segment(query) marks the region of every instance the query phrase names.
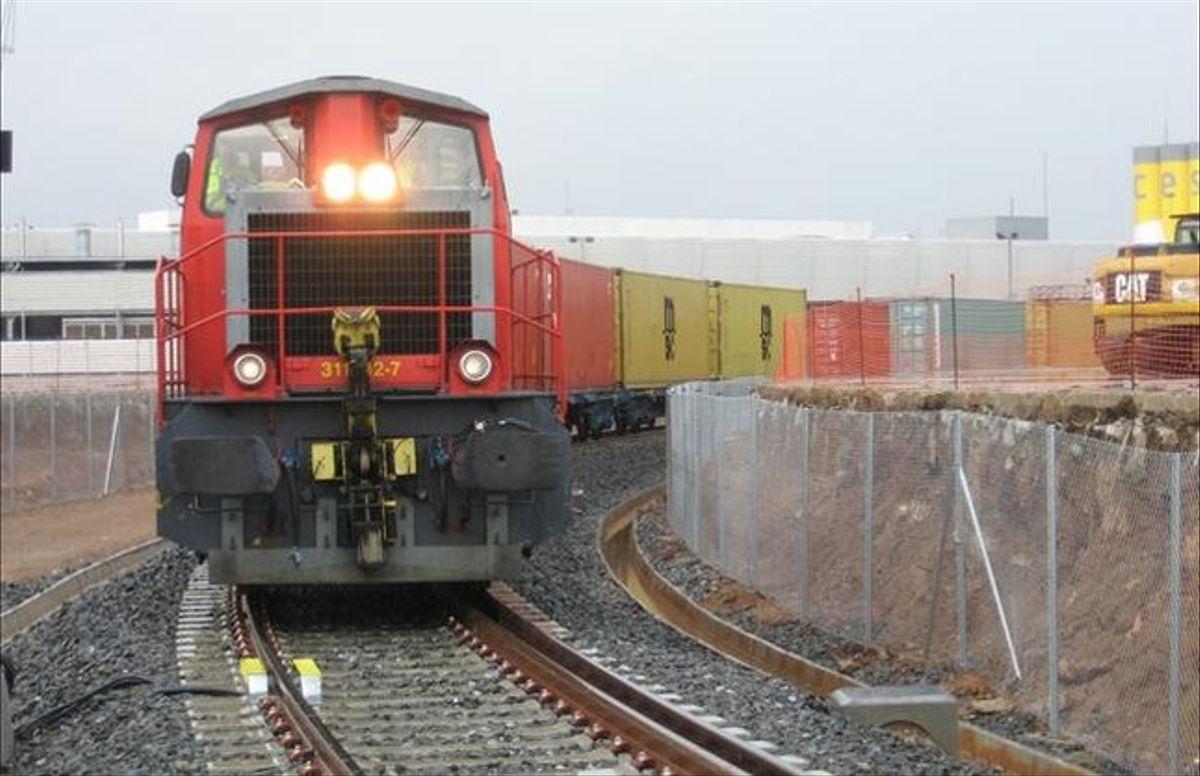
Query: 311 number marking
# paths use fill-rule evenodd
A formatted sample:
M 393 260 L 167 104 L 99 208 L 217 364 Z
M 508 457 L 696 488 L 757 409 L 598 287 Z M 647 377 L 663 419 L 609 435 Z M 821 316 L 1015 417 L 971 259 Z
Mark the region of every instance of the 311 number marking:
M 372 360 L 370 364 L 370 377 L 395 377 L 400 374 L 401 366 L 401 359 L 377 359 Z M 348 366 L 346 361 L 327 359 L 321 361 L 319 365 L 319 374 L 323 379 L 348 378 Z

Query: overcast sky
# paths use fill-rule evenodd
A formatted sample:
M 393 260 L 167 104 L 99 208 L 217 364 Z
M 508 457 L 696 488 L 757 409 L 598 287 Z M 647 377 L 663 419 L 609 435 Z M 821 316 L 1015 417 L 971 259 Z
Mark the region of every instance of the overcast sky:
M 3 126 L 15 130 L 15 172 L 2 180 L 4 224 L 25 216 L 36 225 L 111 224 L 119 216 L 165 207 L 171 156 L 193 137 L 195 116 L 225 99 L 322 74 L 360 74 L 387 78 L 465 97 L 489 111 L 513 206 L 529 214 L 620 215 L 870 220 L 879 234 L 940 235 L 947 217 L 1006 213 L 1011 194 L 1020 213 L 1042 212 L 1041 152 L 1048 152 L 1051 229 L 1054 238 L 1123 240 L 1131 236 L 1131 148 L 1163 140 L 1165 123 L 1173 142 L 1197 140 L 1198 3 L 924 5 L 573 5 L 129 4 L 17 2 L 15 53 L 3 57 Z

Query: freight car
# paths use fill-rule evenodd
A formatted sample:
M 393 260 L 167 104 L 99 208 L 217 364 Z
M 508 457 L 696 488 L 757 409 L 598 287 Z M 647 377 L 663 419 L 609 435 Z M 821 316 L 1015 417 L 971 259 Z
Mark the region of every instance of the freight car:
M 486 113 L 462 99 L 382 80 L 329 76 L 229 101 L 201 116 L 193 145 L 176 157 L 170 189 L 182 202 L 181 256 L 160 262 L 155 272 L 159 407 L 157 447 L 158 533 L 207 555 L 215 582 L 257 584 L 461 581 L 512 577 L 532 545 L 566 528 L 570 438 L 560 425 L 567 391 L 560 324 L 561 266 L 552 255 L 526 247 L 511 238 L 508 203 Z
M 806 294 L 801 290 L 731 284 L 598 267 L 563 259 L 563 337 L 568 358 L 568 424 L 580 438 L 597 437 L 610 430 L 622 433 L 651 427 L 663 413 L 666 387 L 686 381 L 775 374 L 782 358 L 785 321 L 805 314 Z

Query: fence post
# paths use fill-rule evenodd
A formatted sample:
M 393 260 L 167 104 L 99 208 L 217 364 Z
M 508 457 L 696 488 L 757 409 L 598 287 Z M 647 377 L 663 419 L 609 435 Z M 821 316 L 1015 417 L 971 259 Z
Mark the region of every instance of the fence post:
M 953 368 L 953 383 L 955 392 L 959 390 L 958 338 L 957 323 L 956 292 L 956 277 L 955 273 L 950 273 L 951 295 L 952 354 Z
M 8 425 L 9 431 L 8 440 L 9 444 L 8 457 L 8 476 L 9 508 L 14 509 L 17 504 L 17 448 L 16 443 L 17 429 L 15 420 L 16 412 L 17 395 L 9 395 L 9 412 Z
M 863 328 L 863 304 L 862 300 L 861 287 L 856 287 L 856 294 L 858 319 L 859 349 L 860 373 L 860 384 L 865 386 L 865 340 Z
M 1180 773 L 1179 750 L 1180 743 L 1181 663 L 1180 639 L 1181 635 L 1181 469 L 1182 453 L 1174 453 L 1171 457 L 1170 508 L 1170 539 L 1169 562 L 1170 606 L 1169 657 L 1168 764 L 1167 773 Z
M 1046 595 L 1048 683 L 1047 688 L 1047 711 L 1048 723 L 1051 733 L 1056 735 L 1060 732 L 1058 677 L 1058 635 L 1057 586 L 1057 546 L 1058 524 L 1056 454 L 1056 426 L 1048 424 L 1045 430 L 1045 464 L 1047 517 L 1046 532 Z
M 809 465 L 811 442 L 811 413 L 809 407 L 801 407 L 801 460 L 800 473 L 802 488 L 797 529 L 797 559 L 798 615 L 807 619 L 809 615 L 808 600 L 808 528 L 811 481 Z
M 751 519 L 748 523 L 749 533 L 749 554 L 748 583 L 753 587 L 758 588 L 760 510 L 761 506 L 760 493 L 758 429 L 756 399 L 753 395 L 744 399 L 750 424 L 749 436 L 751 447 L 752 477 L 751 488 Z
M 983 533 L 978 513 L 974 506 L 972 497 L 964 469 L 958 469 L 958 479 L 962 489 L 974 534 L 979 548 L 980 556 L 1009 653 L 1015 677 L 1019 681 L 1023 679 L 1012 634 L 998 584 L 990 558 L 990 554 Z
M 1130 327 L 1129 340 L 1129 351 L 1130 387 L 1131 391 L 1136 391 L 1136 319 L 1135 315 L 1136 301 L 1136 253 L 1131 245 L 1127 250 L 1129 261 L 1129 267 L 1127 287 L 1129 295 L 1129 323 Z
M 96 490 L 95 483 L 93 437 L 93 418 L 92 395 L 89 390 L 85 395 L 85 433 L 86 453 L 85 457 L 88 473 L 88 481 L 89 495 L 94 495 Z
M 147 401 L 148 436 L 149 472 L 151 479 L 151 484 L 156 484 L 156 433 L 157 429 L 155 420 L 156 414 L 156 404 L 157 398 L 155 394 L 148 394 Z
M 728 491 L 725 485 L 726 471 L 724 459 L 721 453 L 726 432 L 727 411 L 725 402 L 718 399 L 712 405 L 717 408 L 718 421 L 715 425 L 716 431 L 713 449 L 717 471 L 718 492 L 717 507 L 718 535 L 718 564 L 723 573 L 727 576 L 732 577 L 729 559 L 728 537 L 729 527 L 725 507 Z
M 955 605 L 958 636 L 958 662 L 960 666 L 966 666 L 968 659 L 968 641 L 966 602 L 966 580 L 962 494 L 956 481 L 952 486 L 955 490 L 955 528 L 954 532 L 955 554 Z M 953 428 L 954 463 L 954 478 L 963 470 L 962 411 L 956 411 L 954 415 Z
M 867 412 L 867 442 L 865 462 L 863 500 L 864 518 L 863 530 L 864 564 L 863 570 L 864 643 L 869 644 L 873 641 L 873 499 L 874 473 L 874 444 L 875 412 Z
M 113 419 L 112 427 L 110 437 L 110 443 L 107 457 L 103 490 L 102 495 L 107 496 L 110 491 L 113 467 L 117 442 L 119 433 L 122 403 L 118 397 Z
M 692 538 L 692 552 L 699 558 L 704 558 L 700 542 L 700 523 L 702 500 L 700 469 L 700 455 L 702 439 L 700 409 L 700 405 L 697 394 L 690 392 L 686 394 L 687 399 L 685 421 L 689 430 L 691 444 L 685 452 L 689 464 L 685 470 L 691 477 L 685 484 L 691 496 L 690 523 Z
M 50 397 L 49 423 L 51 488 L 51 503 L 58 502 L 59 492 L 57 437 L 57 401 L 58 395 L 55 391 Z

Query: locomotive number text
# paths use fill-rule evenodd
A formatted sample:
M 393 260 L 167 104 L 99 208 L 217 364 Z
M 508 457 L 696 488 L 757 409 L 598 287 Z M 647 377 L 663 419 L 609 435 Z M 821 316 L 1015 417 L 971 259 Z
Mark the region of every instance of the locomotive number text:
M 377 359 L 370 361 L 370 377 L 394 377 L 400 374 L 402 360 L 393 358 L 387 359 Z M 328 379 L 348 377 L 349 368 L 346 361 L 328 359 L 320 361 L 319 368 L 320 377 Z

